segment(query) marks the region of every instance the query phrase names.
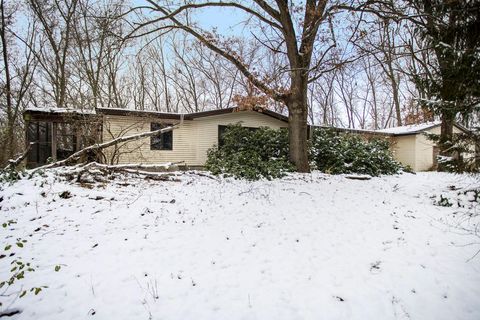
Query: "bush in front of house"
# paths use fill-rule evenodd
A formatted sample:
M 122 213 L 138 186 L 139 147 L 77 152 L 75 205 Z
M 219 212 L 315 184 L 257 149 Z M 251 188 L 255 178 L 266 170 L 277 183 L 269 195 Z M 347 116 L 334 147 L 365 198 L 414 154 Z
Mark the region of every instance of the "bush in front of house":
M 243 127 L 239 124 L 228 126 L 221 138 L 222 142 L 220 146 L 212 148 L 207 152 L 207 159 L 205 167 L 214 174 L 224 174 L 249 180 L 257 180 L 263 178 L 269 179 L 282 177 L 288 172 L 293 171 L 294 167 L 288 159 L 288 132 L 282 129 L 276 130 L 264 127 L 256 129 Z
M 367 174 L 373 176 L 377 176 L 383 174 L 394 174 L 399 172 L 402 168 L 401 164 L 395 160 L 389 148 L 389 141 L 377 138 L 368 140 L 358 135 L 344 133 L 340 134 L 332 129 L 316 129 L 313 134 L 310 155 L 311 160 L 317 169 L 324 172 L 334 174 L 352 173 L 361 174 Z
M 443 143 L 448 155 L 437 155 L 438 167 L 432 168 L 440 171 L 444 171 L 458 173 L 479 173 L 480 169 L 476 155 L 477 152 L 475 147 L 480 145 L 480 129 L 472 129 L 470 132 L 454 133 L 451 138 L 447 143 Z M 440 143 L 440 134 L 424 133 L 426 137 L 438 146 Z

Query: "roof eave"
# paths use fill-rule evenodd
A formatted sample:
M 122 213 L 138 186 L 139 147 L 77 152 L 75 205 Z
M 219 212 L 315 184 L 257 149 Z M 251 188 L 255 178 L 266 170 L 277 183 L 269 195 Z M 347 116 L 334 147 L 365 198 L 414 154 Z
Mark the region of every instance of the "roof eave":
M 97 112 L 104 115 L 123 116 L 129 116 L 148 117 L 166 119 L 181 120 L 181 114 L 170 113 L 166 113 L 147 111 L 136 110 L 124 109 L 102 108 L 96 108 Z

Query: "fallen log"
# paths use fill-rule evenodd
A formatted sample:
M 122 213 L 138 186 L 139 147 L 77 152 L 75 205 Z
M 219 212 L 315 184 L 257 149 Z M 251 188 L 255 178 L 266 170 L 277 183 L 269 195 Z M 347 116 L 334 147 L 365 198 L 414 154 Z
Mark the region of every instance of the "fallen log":
M 90 152 L 95 151 L 101 150 L 115 145 L 121 143 L 129 141 L 134 141 L 160 134 L 164 133 L 169 132 L 179 127 L 181 123 L 176 125 L 153 131 L 147 132 L 126 136 L 119 137 L 109 141 L 102 143 L 98 143 L 87 147 L 76 152 L 70 156 L 63 160 L 57 161 L 34 169 L 29 172 L 34 173 L 40 170 L 58 167 L 67 165 L 79 159 L 84 155 Z
M 143 163 L 135 164 L 127 164 L 111 165 L 103 164 L 96 162 L 92 162 L 84 165 L 83 168 L 95 167 L 110 170 L 123 170 L 127 169 L 146 170 L 169 170 L 173 166 L 180 164 L 185 163 L 184 161 L 179 161 L 177 162 L 170 162 L 162 164 L 141 164 Z
M 369 175 L 346 175 L 345 178 L 353 180 L 369 180 L 373 177 Z
M 71 167 L 66 170 L 59 171 L 58 174 L 65 177 L 70 181 L 73 180 L 79 183 L 92 183 L 96 182 L 100 183 L 104 183 L 109 180 L 108 176 L 114 173 L 125 173 L 138 175 L 145 179 L 148 179 L 160 181 L 180 181 L 175 173 L 171 173 L 148 171 L 143 170 L 167 170 L 176 163 L 156 164 L 149 165 L 135 164 L 113 165 L 108 165 L 95 162 L 85 164 Z
M 15 170 L 20 163 L 27 157 L 28 153 L 32 147 L 32 146 L 36 144 L 38 142 L 30 142 L 26 149 L 23 152 L 20 156 L 15 159 L 12 159 L 8 160 L 8 165 L 3 169 L 6 170 Z

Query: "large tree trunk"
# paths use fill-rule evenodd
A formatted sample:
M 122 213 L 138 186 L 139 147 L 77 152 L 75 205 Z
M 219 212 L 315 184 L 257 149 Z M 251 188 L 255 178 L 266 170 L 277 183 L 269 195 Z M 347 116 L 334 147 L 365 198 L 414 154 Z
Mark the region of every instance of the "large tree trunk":
M 289 144 L 290 160 L 295 166 L 298 172 L 310 172 L 310 169 L 308 159 L 308 145 L 306 137 L 307 137 L 307 113 L 303 110 L 299 108 L 295 109 L 289 108 Z
M 455 116 L 449 112 L 444 112 L 441 116 L 441 129 L 438 146 L 439 146 L 439 151 L 440 155 L 455 158 L 456 156 L 450 148 L 452 147 L 453 131 L 453 127 Z M 440 171 L 448 171 L 444 164 L 439 163 L 437 170 Z
M 305 81 L 305 89 L 301 88 L 302 86 L 298 85 L 301 89 L 299 90 L 293 90 L 293 94 L 288 98 L 286 102 L 289 112 L 289 144 L 290 160 L 295 166 L 298 172 L 310 172 L 310 168 L 308 158 L 308 143 L 307 139 L 308 129 L 308 124 L 307 120 L 308 116 L 307 99 L 307 86 Z
M 6 108 L 7 128 L 4 140 L 5 140 L 5 144 L 3 146 L 3 150 L 5 157 L 4 159 L 0 159 L 2 162 L 14 156 L 15 149 L 13 135 L 14 120 L 13 114 L 14 114 L 12 97 L 10 69 L 8 51 L 8 45 L 6 32 L 7 22 L 5 14 L 4 0 L 1 0 L 0 4 L 1 18 L 1 24 L 0 35 L 2 47 L 3 54 L 3 58 L 5 74 L 5 86 L 3 94 L 5 95 L 6 99 Z
M 440 152 L 443 156 L 448 154 L 448 148 L 450 148 L 452 142 L 453 134 L 453 129 L 454 117 L 448 113 L 443 113 L 442 115 L 440 139 L 440 146 L 441 144 Z

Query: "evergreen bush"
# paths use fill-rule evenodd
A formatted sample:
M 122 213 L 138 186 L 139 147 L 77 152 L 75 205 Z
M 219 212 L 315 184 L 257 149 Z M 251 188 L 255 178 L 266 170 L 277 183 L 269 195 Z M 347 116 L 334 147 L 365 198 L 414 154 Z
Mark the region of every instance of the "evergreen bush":
M 393 156 L 389 149 L 389 144 L 388 140 L 376 138 L 368 140 L 358 135 L 350 134 L 340 134 L 332 129 L 318 129 L 314 131 L 312 142 L 312 147 L 310 153 L 310 157 L 316 169 L 327 173 L 336 174 L 348 173 L 367 174 L 373 176 L 377 176 L 381 174 L 394 174 L 399 172 L 402 168 L 401 164 L 393 158 Z
M 277 130 L 266 128 L 260 128 L 256 129 L 243 127 L 239 124 L 228 126 L 222 137 L 221 146 L 208 149 L 205 167 L 214 174 L 224 174 L 249 180 L 257 180 L 263 178 L 269 179 L 282 177 L 287 172 L 294 171 L 294 166 L 289 162 L 288 131 L 283 129 Z M 316 129 L 313 135 L 309 156 L 313 167 L 321 171 L 332 174 L 354 173 L 375 176 L 383 174 L 394 174 L 406 169 L 394 159 L 389 149 L 389 141 L 378 138 L 368 140 L 358 135 L 350 134 L 341 134 L 331 129 Z
M 288 147 L 288 132 L 283 129 L 276 130 L 264 127 L 256 129 L 244 127 L 238 124 L 228 126 L 221 138 L 222 142 L 220 146 L 216 146 L 208 150 L 205 167 L 214 174 L 224 174 L 249 180 L 257 180 L 261 178 L 269 179 L 282 177 L 286 173 L 294 170 L 293 166 L 288 159 L 289 148 Z

